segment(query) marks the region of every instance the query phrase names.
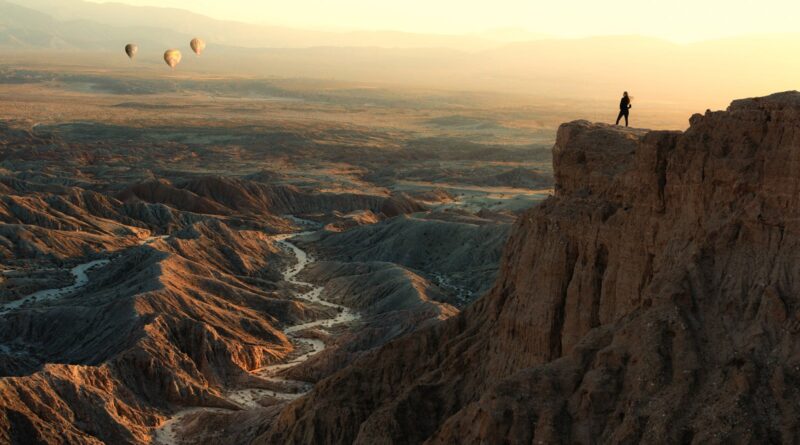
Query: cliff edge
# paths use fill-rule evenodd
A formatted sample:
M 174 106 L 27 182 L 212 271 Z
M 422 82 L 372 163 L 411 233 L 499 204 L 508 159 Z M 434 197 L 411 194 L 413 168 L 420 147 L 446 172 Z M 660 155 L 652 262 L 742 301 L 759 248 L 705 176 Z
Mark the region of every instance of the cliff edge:
M 800 441 L 800 207 L 800 92 L 785 92 L 766 97 L 736 101 L 725 111 L 693 115 L 687 132 L 639 131 L 579 121 L 561 125 L 553 152 L 556 182 L 556 195 L 518 219 L 506 249 L 498 281 L 491 292 L 456 317 L 393 342 L 320 383 L 311 394 L 293 403 L 261 434 L 256 443 L 526 443 L 795 443 Z

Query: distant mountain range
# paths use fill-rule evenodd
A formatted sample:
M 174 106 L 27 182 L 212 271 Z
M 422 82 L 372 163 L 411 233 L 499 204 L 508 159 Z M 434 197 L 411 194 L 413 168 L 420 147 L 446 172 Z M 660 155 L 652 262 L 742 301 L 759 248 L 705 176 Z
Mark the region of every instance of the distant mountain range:
M 94 57 L 92 66 L 128 68 L 122 49 L 127 42 L 140 44 L 139 65 L 164 70 L 159 56 L 166 48 L 177 47 L 188 51 L 188 40 L 197 35 L 209 41 L 208 56 L 201 59 L 184 57 L 180 70 L 187 72 L 343 80 L 464 90 L 520 93 L 597 102 L 597 110 L 586 110 L 589 116 L 604 112 L 624 89 L 633 92 L 635 111 L 657 103 L 674 108 L 682 115 L 696 107 L 723 106 L 730 96 L 750 96 L 797 88 L 800 59 L 791 56 L 800 52 L 800 34 L 755 36 L 682 44 L 640 36 L 613 36 L 572 39 L 556 39 L 513 29 L 459 36 L 380 31 L 327 32 L 223 21 L 179 9 L 133 6 L 111 3 L 96 4 L 77 0 L 0 0 L 0 56 L 2 52 L 49 51 L 54 54 L 45 61 L 58 65 L 57 54 L 66 52 L 72 64 L 80 51 L 84 60 Z M 118 59 L 96 53 L 116 52 Z
M 369 31 L 331 32 L 306 30 L 219 20 L 180 9 L 134 6 L 115 3 L 90 3 L 79 0 L 0 0 L 0 46 L 19 48 L 42 48 L 108 49 L 116 48 L 123 42 L 135 41 L 160 46 L 168 46 L 177 40 L 181 42 L 190 36 L 201 35 L 218 45 L 248 48 L 298 48 L 322 46 L 351 47 L 400 47 L 405 48 L 436 47 L 469 50 L 488 49 L 515 37 L 537 38 L 536 34 L 515 30 L 497 30 L 482 35 L 474 34 L 466 36 L 422 34 L 392 31 Z

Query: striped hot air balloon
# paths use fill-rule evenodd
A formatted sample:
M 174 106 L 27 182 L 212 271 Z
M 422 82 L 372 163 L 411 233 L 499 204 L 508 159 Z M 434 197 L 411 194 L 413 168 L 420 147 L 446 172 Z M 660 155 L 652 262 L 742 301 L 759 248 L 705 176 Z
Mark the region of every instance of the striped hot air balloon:
M 181 62 L 182 56 L 179 50 L 175 49 L 168 49 L 164 54 L 164 59 L 167 64 L 173 69 Z
M 201 54 L 204 50 L 206 47 L 206 45 L 205 41 L 199 38 L 194 38 L 190 43 L 190 47 L 197 55 L 201 55 Z
M 134 44 L 130 43 L 132 44 L 127 44 L 125 47 L 125 51 L 129 58 L 132 59 L 135 57 L 138 51 L 138 45 Z

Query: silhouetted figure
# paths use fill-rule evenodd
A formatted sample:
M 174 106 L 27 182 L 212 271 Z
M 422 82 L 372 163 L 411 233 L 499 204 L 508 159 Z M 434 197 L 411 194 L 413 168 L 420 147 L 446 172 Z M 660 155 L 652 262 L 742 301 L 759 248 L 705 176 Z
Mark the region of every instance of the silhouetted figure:
M 631 101 L 628 95 L 627 91 L 623 93 L 623 96 L 620 102 L 620 111 L 616 121 L 615 125 L 619 125 L 619 121 L 623 116 L 625 119 L 625 126 L 628 126 L 629 115 L 629 111 L 632 106 Z

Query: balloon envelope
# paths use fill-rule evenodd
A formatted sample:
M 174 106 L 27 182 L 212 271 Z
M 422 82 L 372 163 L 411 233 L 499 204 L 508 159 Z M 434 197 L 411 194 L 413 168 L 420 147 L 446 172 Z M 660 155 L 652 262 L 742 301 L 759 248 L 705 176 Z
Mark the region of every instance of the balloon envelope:
M 164 59 L 167 64 L 173 69 L 180 63 L 182 56 L 179 50 L 173 49 L 169 49 L 164 54 Z
M 138 45 L 134 44 L 127 44 L 125 47 L 125 51 L 129 58 L 133 59 L 137 53 L 138 51 Z
M 198 38 L 194 38 L 190 43 L 191 48 L 198 56 L 202 53 L 206 46 L 206 44 L 202 39 Z

